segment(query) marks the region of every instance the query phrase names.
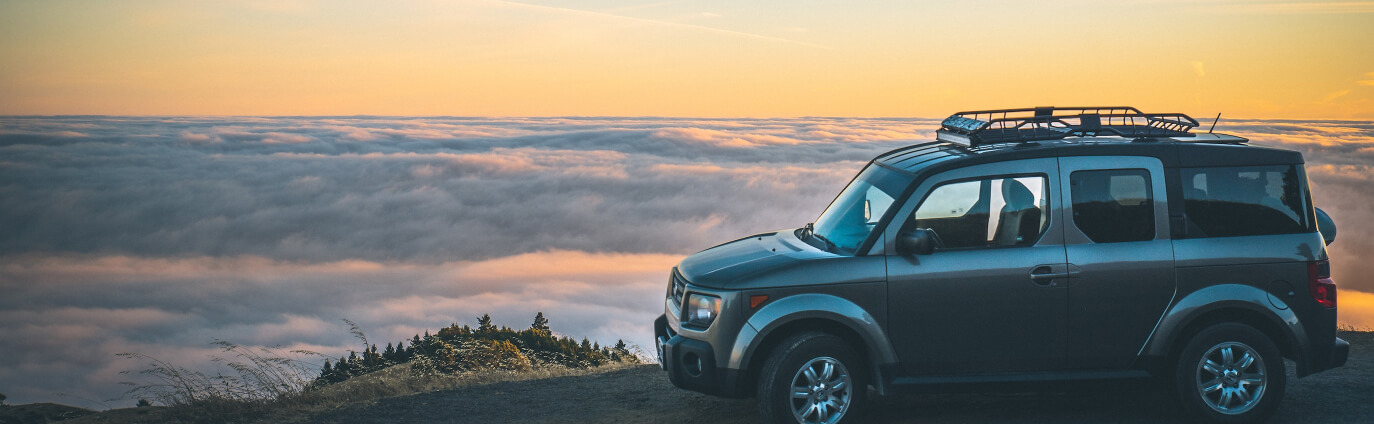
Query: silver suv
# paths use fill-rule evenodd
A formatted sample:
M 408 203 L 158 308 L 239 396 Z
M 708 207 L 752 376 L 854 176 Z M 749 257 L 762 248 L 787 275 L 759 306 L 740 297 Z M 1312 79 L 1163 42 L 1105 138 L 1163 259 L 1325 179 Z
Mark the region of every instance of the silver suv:
M 880 395 L 905 386 L 940 389 L 979 383 L 1097 380 L 1156 377 L 1167 381 L 1184 409 L 1197 418 L 1219 422 L 1260 422 L 1274 412 L 1285 390 L 1285 358 L 1295 361 L 1297 377 L 1344 365 L 1350 347 L 1336 336 L 1336 288 L 1331 279 L 1325 245 L 1334 239 L 1335 225 L 1311 202 L 1301 153 L 1251 145 L 1237 136 L 1192 132 L 1199 122 L 1183 114 L 1146 114 L 1132 107 L 1041 108 L 962 112 L 943 121 L 936 140 L 891 151 L 872 159 L 811 225 L 749 236 L 692 254 L 671 271 L 663 315 L 654 322 L 660 362 L 676 387 L 727 397 L 757 397 L 762 417 L 769 422 L 827 423 L 854 422 L 871 387 Z

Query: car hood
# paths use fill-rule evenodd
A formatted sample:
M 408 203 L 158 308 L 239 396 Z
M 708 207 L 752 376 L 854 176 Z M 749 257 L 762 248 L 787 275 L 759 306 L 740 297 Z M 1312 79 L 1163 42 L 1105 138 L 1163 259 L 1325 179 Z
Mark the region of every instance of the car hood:
M 728 242 L 702 251 L 685 258 L 678 266 L 678 272 L 693 285 L 721 289 L 735 289 L 884 280 L 886 276 L 881 257 L 848 257 L 822 251 L 798 239 L 792 229 L 758 234 Z

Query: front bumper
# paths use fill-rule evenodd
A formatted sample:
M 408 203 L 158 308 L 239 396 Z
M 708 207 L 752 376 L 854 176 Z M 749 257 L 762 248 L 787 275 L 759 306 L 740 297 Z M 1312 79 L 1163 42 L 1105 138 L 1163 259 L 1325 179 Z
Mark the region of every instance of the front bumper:
M 739 380 L 741 373 L 737 370 L 730 369 L 716 365 L 714 348 L 705 341 L 688 338 L 679 335 L 669 327 L 666 316 L 659 316 L 654 324 L 658 358 L 662 368 L 666 371 L 671 382 L 677 387 L 712 395 L 727 397 L 748 397 L 747 391 L 740 388 Z

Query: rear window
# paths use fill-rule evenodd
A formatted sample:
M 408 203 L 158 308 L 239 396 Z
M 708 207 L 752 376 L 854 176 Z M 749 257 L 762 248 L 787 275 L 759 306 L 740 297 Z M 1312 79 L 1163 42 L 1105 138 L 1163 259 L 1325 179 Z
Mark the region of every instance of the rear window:
M 1189 238 L 1246 236 L 1302 233 L 1310 231 L 1309 209 L 1301 167 L 1296 165 L 1220 167 L 1210 168 L 1185 168 L 1181 170 L 1182 189 L 1187 219 L 1187 234 Z

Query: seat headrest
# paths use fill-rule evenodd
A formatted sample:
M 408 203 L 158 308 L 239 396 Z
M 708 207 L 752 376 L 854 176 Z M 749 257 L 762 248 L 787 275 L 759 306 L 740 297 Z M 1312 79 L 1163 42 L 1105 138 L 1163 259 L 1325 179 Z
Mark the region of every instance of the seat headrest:
M 1014 179 L 1009 178 L 1002 180 L 1001 190 L 1008 209 L 1015 210 L 1027 209 L 1035 207 L 1035 202 L 1034 195 L 1025 185 Z

